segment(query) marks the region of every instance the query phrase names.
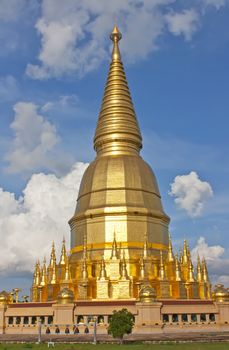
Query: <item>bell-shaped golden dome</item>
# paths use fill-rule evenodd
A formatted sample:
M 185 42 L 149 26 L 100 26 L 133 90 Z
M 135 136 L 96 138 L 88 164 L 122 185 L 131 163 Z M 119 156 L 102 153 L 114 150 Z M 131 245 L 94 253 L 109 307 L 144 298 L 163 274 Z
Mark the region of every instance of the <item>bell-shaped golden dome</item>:
M 74 301 L 74 295 L 73 291 L 67 288 L 63 288 L 59 293 L 57 299 L 58 303 L 61 304 L 66 304 L 73 303 Z
M 154 302 L 156 299 L 156 293 L 155 289 L 150 286 L 151 285 L 148 285 L 144 286 L 140 289 L 139 296 L 140 301 L 146 303 Z
M 118 45 L 121 34 L 116 26 L 111 35 L 113 46 L 112 58 L 94 139 L 94 147 L 98 155 L 86 170 L 82 180 L 78 196 L 76 209 L 73 217 L 69 222 L 71 229 L 71 264 L 79 264 L 82 257 L 84 237 L 86 237 L 87 250 L 92 260 L 100 261 L 102 255 L 106 259 L 110 258 L 115 231 L 117 243 L 125 250 L 125 255 L 128 261 L 132 258 L 132 265 L 128 264 L 128 271 L 132 276 L 136 276 L 137 266 L 145 239 L 148 241 L 149 255 L 159 257 L 159 250 L 168 250 L 168 229 L 169 217 L 164 213 L 156 178 L 151 168 L 141 157 L 139 153 L 142 147 L 142 139 L 124 70 Z
M 216 284 L 212 294 L 213 295 L 213 299 L 218 302 L 222 302 L 229 301 L 229 293 L 228 289 L 225 288 L 223 284 Z
M 0 292 L 0 305 L 8 304 L 10 301 L 10 294 L 5 291 L 1 291 L 3 292 Z

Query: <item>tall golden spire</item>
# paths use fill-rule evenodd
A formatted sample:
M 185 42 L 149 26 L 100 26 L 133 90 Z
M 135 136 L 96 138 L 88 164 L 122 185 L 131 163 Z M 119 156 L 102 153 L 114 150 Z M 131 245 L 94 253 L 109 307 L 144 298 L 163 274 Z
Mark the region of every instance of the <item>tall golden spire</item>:
M 160 252 L 160 261 L 159 276 L 159 280 L 161 281 L 166 280 L 165 268 L 163 258 L 163 254 L 161 250 Z
M 188 247 L 186 239 L 184 240 L 183 251 L 183 264 L 187 264 L 189 259 Z
M 145 232 L 145 237 L 143 249 L 143 259 L 147 259 L 148 257 L 148 244 L 147 235 Z
M 67 255 L 66 254 L 65 265 L 65 274 L 64 279 L 65 281 L 69 281 L 71 279 L 70 275 L 69 264 L 69 259 Z
M 56 264 L 56 258 L 55 245 L 53 240 L 52 247 L 50 261 L 49 267 L 54 267 Z
M 203 279 L 202 276 L 203 278 L 202 273 L 202 269 L 199 255 L 198 254 L 197 263 L 197 270 L 196 279 L 198 282 L 202 282 Z
M 35 280 L 35 284 L 38 286 L 40 283 L 41 272 L 40 268 L 40 264 L 39 259 L 36 264 L 36 269 L 35 276 L 36 274 Z
M 100 280 L 105 280 L 107 276 L 106 275 L 106 268 L 104 258 L 103 256 L 101 263 L 100 276 L 99 275 Z
M 181 274 L 179 262 L 178 255 L 176 255 L 175 260 L 175 280 L 177 281 L 181 281 Z
M 44 258 L 42 269 L 41 274 L 41 281 L 40 285 L 43 286 L 45 286 L 47 283 L 47 274 L 46 263 L 46 259 Z
M 186 281 L 191 282 L 195 282 L 194 272 L 193 269 L 193 265 L 191 260 L 189 260 L 188 267 L 188 280 Z
M 65 238 L 63 238 L 62 245 L 61 253 L 60 262 L 59 264 L 61 265 L 65 265 L 66 263 L 66 259 L 67 255 L 66 251 Z
M 126 265 L 125 255 L 125 251 L 123 249 L 123 256 L 121 264 L 121 279 L 125 279 L 124 280 L 128 279 L 128 275 Z
M 112 245 L 111 259 L 116 260 L 118 257 L 118 252 L 117 248 L 116 235 L 115 230 L 114 232 L 114 237 Z
M 144 258 L 141 258 L 139 264 L 140 262 L 140 280 L 144 280 L 146 278 L 145 271 L 145 267 Z
M 171 236 L 169 232 L 169 243 L 168 250 L 167 261 L 170 262 L 174 262 L 174 257 L 172 247 L 172 245 Z
M 113 41 L 113 46 L 112 59 L 106 85 L 102 104 L 99 116 L 94 139 L 94 147 L 98 155 L 116 154 L 138 154 L 142 146 L 142 139 L 135 113 L 124 70 L 118 44 L 122 37 L 117 26 L 115 26 L 109 38 Z
M 209 283 L 209 278 L 207 268 L 206 261 L 204 257 L 202 260 L 202 269 L 203 277 L 203 281 Z

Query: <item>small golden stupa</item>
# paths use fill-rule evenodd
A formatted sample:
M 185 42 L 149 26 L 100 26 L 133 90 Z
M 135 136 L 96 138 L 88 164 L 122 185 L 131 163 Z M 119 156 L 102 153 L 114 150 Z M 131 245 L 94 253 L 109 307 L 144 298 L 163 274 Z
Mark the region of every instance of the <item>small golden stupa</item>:
M 82 179 L 77 201 L 75 213 L 69 222 L 71 229 L 71 251 L 69 257 L 66 252 L 65 241 L 63 241 L 60 259 L 57 263 L 55 247 L 53 243 L 49 265 L 36 263 L 31 294 L 32 302 L 62 299 L 61 290 L 73 291 L 74 300 L 91 299 L 99 300 L 118 299 L 155 299 L 171 298 L 178 299 L 211 299 L 211 289 L 205 260 L 197 262 L 197 270 L 195 274 L 188 243 L 184 240 L 184 245 L 180 256 L 174 256 L 171 239 L 168 229 L 170 219 L 163 210 L 160 194 L 155 176 L 151 168 L 141 157 L 142 139 L 120 54 L 119 45 L 122 36 L 116 25 L 110 36 L 113 43 L 113 48 L 110 67 L 94 138 L 94 148 L 96 152 L 96 158 L 87 168 Z

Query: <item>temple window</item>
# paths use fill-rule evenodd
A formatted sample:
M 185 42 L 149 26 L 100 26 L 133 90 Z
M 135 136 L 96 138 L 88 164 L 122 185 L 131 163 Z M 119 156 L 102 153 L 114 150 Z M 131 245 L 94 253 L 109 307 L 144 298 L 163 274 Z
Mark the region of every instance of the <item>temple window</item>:
M 8 324 L 13 324 L 13 317 L 11 315 L 8 320 Z
M 45 317 L 43 316 L 41 316 L 40 319 L 41 324 L 44 324 L 45 322 Z
M 182 322 L 188 322 L 188 318 L 187 314 L 182 314 L 182 318 L 181 316 Z
M 202 322 L 206 322 L 206 314 L 200 314 L 200 321 Z
M 30 317 L 26 316 L 25 315 L 23 323 L 27 325 L 28 323 L 29 325 L 29 318 Z
M 16 323 L 18 326 L 21 322 L 21 318 L 22 317 L 18 316 L 16 318 Z
M 178 314 L 173 314 L 172 317 L 172 322 L 174 323 L 178 322 Z
M 48 322 L 49 326 L 51 324 L 53 324 L 53 316 L 48 316 Z
M 210 315 L 209 313 L 209 318 L 210 322 L 215 322 L 215 314 L 211 313 Z
M 32 322 L 31 322 L 33 325 L 36 324 L 37 320 L 37 317 L 35 316 L 32 317 Z
M 163 323 L 168 323 L 169 321 L 169 315 L 167 314 L 163 314 Z
M 197 315 L 195 314 L 191 314 L 191 322 L 197 322 Z
M 104 322 L 104 316 L 100 315 L 98 317 L 98 324 L 103 324 Z

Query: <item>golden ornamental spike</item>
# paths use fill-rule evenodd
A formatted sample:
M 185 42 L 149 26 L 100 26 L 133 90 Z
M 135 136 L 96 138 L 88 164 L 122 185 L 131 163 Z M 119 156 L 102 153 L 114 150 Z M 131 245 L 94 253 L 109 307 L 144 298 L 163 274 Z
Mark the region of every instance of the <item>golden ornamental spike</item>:
M 87 280 L 88 278 L 87 263 L 85 258 L 82 263 L 82 278 L 83 280 Z
M 190 259 L 188 263 L 189 264 L 188 267 L 188 280 L 186 281 L 191 282 L 195 282 L 194 272 L 193 265 Z
M 188 264 L 189 259 L 188 252 L 188 247 L 186 239 L 184 240 L 183 253 L 183 264 Z
M 100 278 L 99 276 L 100 280 L 105 280 L 107 276 L 106 273 L 106 268 L 104 258 L 104 256 L 101 261 Z
M 128 279 L 128 275 L 126 266 L 125 255 L 124 255 L 122 260 L 121 263 L 121 279 L 124 280 Z
M 144 280 L 146 276 L 145 275 L 145 267 L 144 258 L 141 258 L 139 264 L 140 262 L 140 280 Z
M 181 273 L 179 264 L 178 253 L 175 258 L 175 280 L 177 281 L 181 281 Z
M 148 244 L 147 235 L 145 232 L 145 238 L 143 248 L 143 259 L 145 259 L 145 261 L 148 257 Z
M 94 140 L 94 147 L 98 155 L 99 154 L 107 155 L 110 154 L 114 155 L 121 154 L 138 154 L 142 146 L 142 139 L 135 113 L 133 104 L 127 82 L 123 65 L 121 59 L 118 43 L 121 38 L 121 34 L 115 25 L 110 37 L 113 42 L 112 58 L 104 94 L 103 100 L 97 124 Z
M 50 258 L 50 262 L 49 267 L 54 267 L 56 264 L 56 258 L 55 245 L 53 240 L 51 254 Z
M 56 284 L 57 282 L 56 268 L 56 264 L 52 267 L 52 271 L 51 284 Z
M 205 283 L 209 283 L 209 278 L 207 268 L 206 262 L 205 258 L 203 258 L 202 263 L 202 276 L 203 280 Z
M 117 260 L 118 258 L 118 252 L 117 248 L 116 235 L 115 230 L 114 233 L 114 237 L 112 245 L 111 259 L 113 260 Z
M 171 236 L 169 232 L 169 243 L 168 250 L 167 261 L 170 262 L 174 262 L 174 257 L 172 247 L 172 245 Z
M 68 256 L 66 254 L 66 258 L 65 271 L 65 275 L 64 280 L 66 281 L 70 281 L 71 278 L 70 277 L 69 262 Z
M 159 280 L 161 281 L 166 280 L 165 269 L 163 258 L 163 254 L 161 250 L 160 252 L 160 261 L 159 276 Z
M 63 237 L 62 246 L 61 252 L 60 263 L 58 264 L 63 265 L 67 264 L 66 263 L 66 255 L 67 257 L 66 249 L 65 240 Z
M 47 273 L 46 264 L 46 260 L 44 256 L 44 258 L 41 274 L 41 279 L 40 284 L 41 286 L 45 286 L 47 283 Z
M 202 269 L 199 255 L 198 253 L 197 262 L 197 268 L 196 279 L 199 283 L 203 281 Z

